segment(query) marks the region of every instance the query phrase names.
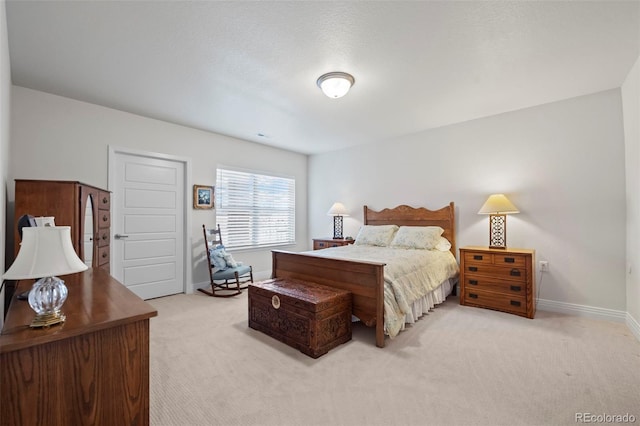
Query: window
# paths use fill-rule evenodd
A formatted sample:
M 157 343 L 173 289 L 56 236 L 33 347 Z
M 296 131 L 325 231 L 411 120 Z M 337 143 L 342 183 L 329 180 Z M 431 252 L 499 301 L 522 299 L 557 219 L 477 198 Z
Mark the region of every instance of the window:
M 295 243 L 295 180 L 291 178 L 281 177 L 250 172 L 218 168 L 215 195 L 216 220 L 221 228 L 223 241 L 226 248 L 235 249 L 254 248 Z

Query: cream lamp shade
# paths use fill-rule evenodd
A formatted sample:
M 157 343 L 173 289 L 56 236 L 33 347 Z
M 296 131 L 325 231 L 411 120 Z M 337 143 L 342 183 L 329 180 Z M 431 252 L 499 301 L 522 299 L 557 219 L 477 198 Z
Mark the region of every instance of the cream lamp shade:
M 489 197 L 479 210 L 477 214 L 510 214 L 519 213 L 519 211 L 508 199 L 504 194 L 494 194 L 489 196 Z
M 23 234 L 19 252 L 15 260 L 7 272 L 3 275 L 3 279 L 19 280 L 24 279 L 37 279 L 29 293 L 29 304 L 36 313 L 36 317 L 32 323 L 31 327 L 40 327 L 52 325 L 64 321 L 65 317 L 61 314 L 60 309 L 66 299 L 68 291 L 63 281 L 54 275 L 65 275 L 80 272 L 89 268 L 77 255 L 72 244 L 69 226 L 58 226 L 56 227 L 26 227 L 22 229 Z
M 339 202 L 335 202 L 330 209 L 327 214 L 331 216 L 349 216 L 347 210 L 343 204 Z
M 514 204 L 510 202 L 504 194 L 491 194 L 482 206 L 478 212 L 478 214 L 489 214 L 490 227 L 489 232 L 490 248 L 502 249 L 506 249 L 506 214 L 512 214 L 519 213 L 519 211 Z
M 339 202 L 335 202 L 329 210 L 327 214 L 334 217 L 334 232 L 333 239 L 343 239 L 343 216 L 348 216 L 347 210 L 343 204 Z

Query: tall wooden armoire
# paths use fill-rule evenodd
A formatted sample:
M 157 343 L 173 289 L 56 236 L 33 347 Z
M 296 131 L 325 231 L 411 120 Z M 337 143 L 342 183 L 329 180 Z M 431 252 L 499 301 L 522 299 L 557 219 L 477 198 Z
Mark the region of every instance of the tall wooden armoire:
M 55 226 L 70 226 L 72 242 L 78 256 L 90 266 L 103 268 L 109 273 L 110 247 L 110 192 L 90 185 L 75 181 L 25 180 L 15 180 L 15 255 L 19 250 L 20 238 L 17 227 L 18 219 L 23 215 L 27 214 L 36 217 L 45 217 L 54 216 Z

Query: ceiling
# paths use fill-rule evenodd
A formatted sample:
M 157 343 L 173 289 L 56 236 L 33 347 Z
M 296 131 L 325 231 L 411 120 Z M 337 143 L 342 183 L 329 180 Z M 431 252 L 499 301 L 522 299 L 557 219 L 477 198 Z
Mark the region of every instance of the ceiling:
M 374 1 L 327 2 L 295 1 L 6 1 L 9 48 L 13 84 L 170 122 L 303 153 L 314 154 L 393 139 L 432 128 L 619 87 L 640 54 L 640 2 L 584 1 L 468 1 Z M 315 85 L 319 75 L 332 71 L 345 71 L 355 76 L 355 85 L 344 98 L 330 99 Z

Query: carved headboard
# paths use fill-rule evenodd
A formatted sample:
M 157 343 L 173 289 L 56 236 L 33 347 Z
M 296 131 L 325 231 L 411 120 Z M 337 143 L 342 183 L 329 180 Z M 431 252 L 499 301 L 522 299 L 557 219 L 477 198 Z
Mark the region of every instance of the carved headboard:
M 383 225 L 394 224 L 400 226 L 439 226 L 444 229 L 443 236 L 451 243 L 451 247 L 450 251 L 456 256 L 455 225 L 454 202 L 450 202 L 449 205 L 437 210 L 431 210 L 422 207 L 418 208 L 414 208 L 406 205 L 401 205 L 394 208 L 387 208 L 380 211 L 376 211 L 369 209 L 365 204 L 364 209 L 364 225 Z

